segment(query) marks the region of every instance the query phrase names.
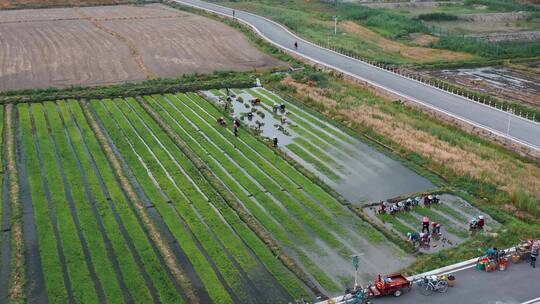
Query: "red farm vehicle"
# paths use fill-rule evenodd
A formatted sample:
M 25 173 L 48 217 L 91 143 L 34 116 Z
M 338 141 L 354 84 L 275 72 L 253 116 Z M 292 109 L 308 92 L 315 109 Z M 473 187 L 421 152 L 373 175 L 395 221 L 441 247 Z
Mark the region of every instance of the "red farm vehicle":
M 411 282 L 406 277 L 401 274 L 397 273 L 386 275 L 379 275 L 377 279 L 375 280 L 373 285 L 368 286 L 368 289 L 372 296 L 377 297 L 392 295 L 398 297 L 402 295 L 404 291 L 410 290 L 411 286 Z

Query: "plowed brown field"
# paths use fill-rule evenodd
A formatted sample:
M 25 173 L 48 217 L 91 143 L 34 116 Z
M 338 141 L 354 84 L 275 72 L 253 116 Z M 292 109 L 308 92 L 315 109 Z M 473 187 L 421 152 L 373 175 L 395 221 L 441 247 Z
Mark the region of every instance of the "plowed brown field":
M 0 11 L 0 91 L 40 87 L 64 87 L 72 85 L 95 85 L 137 81 L 158 77 L 172 77 L 194 72 L 205 73 L 220 70 L 245 70 L 280 65 L 279 61 L 263 54 L 248 43 L 241 33 L 217 21 L 172 9 L 163 5 L 133 6 L 122 5 L 95 7 Z
M 0 0 L 0 8 L 7 8 L 30 7 L 48 7 L 69 6 L 92 5 L 117 4 L 132 3 L 136 1 L 130 0 Z

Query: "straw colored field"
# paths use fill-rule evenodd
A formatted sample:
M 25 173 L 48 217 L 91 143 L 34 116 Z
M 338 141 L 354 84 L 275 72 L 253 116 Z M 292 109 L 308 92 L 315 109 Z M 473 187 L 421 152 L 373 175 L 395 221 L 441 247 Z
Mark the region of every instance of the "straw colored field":
M 0 11 L 0 67 L 0 90 L 23 89 L 42 87 L 64 87 L 74 85 L 96 85 L 140 81 L 157 77 L 173 77 L 191 73 L 204 73 L 220 70 L 247 70 L 279 65 L 279 61 L 261 53 L 247 42 L 239 32 L 216 21 L 172 9 L 162 5 L 141 6 L 113 6 L 32 10 Z

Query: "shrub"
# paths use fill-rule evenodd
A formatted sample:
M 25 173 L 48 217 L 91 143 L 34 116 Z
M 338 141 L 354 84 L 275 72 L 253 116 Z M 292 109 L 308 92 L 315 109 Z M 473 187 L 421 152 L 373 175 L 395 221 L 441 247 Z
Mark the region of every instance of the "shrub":
M 433 13 L 421 14 L 417 16 L 417 19 L 425 21 L 454 21 L 458 19 L 459 18 L 455 15 L 440 12 L 437 12 Z

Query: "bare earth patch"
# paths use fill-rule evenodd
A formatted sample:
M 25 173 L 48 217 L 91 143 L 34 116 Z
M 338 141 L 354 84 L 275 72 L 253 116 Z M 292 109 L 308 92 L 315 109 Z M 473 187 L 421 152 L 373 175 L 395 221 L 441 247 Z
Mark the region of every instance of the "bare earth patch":
M 341 22 L 341 27 L 347 32 L 354 35 L 357 35 L 380 46 L 384 52 L 398 53 L 405 58 L 416 60 L 421 62 L 445 60 L 446 61 L 469 60 L 473 57 L 472 55 L 465 53 L 414 46 L 411 46 L 385 38 L 371 30 L 356 23 L 349 21 Z
M 118 4 L 129 3 L 136 2 L 132 0 L 0 0 L 0 8 L 7 8 L 30 7 L 49 7 L 68 6 L 91 5 Z
M 282 64 L 251 46 L 241 33 L 217 21 L 172 9 L 163 5 L 132 6 L 122 5 L 95 7 L 0 11 L 0 84 L 0 91 L 41 87 L 65 87 L 73 85 L 98 85 L 139 81 L 156 77 L 174 77 L 190 73 L 205 73 L 221 70 L 232 70 L 239 71 L 276 66 Z

